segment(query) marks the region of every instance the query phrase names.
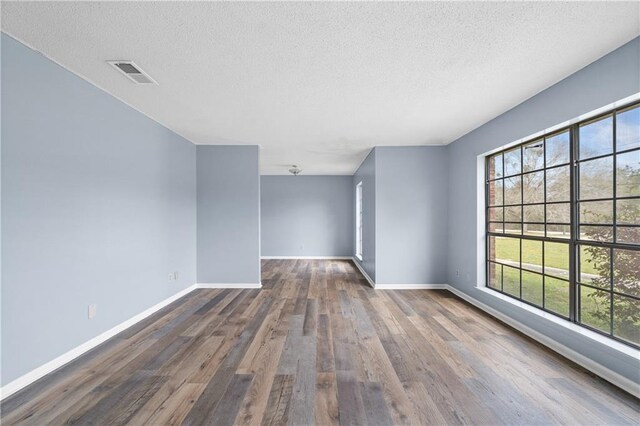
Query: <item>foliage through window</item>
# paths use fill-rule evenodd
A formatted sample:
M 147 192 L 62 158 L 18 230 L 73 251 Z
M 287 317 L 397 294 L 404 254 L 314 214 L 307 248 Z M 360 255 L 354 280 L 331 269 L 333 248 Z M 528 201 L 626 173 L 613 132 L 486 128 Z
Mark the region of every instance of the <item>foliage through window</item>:
M 486 157 L 487 286 L 495 290 L 632 345 L 640 347 L 640 104 L 633 104 Z

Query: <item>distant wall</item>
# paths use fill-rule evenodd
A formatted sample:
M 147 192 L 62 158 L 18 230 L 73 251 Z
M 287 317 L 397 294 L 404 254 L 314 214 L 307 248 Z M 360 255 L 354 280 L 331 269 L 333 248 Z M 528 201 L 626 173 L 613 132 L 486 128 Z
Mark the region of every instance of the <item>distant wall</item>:
M 353 234 L 354 214 L 352 176 L 261 176 L 261 256 L 353 256 Z
M 194 145 L 3 33 L 1 39 L 2 126 L 1 130 L 2 238 L 2 303 L 1 308 L 2 348 L 1 381 L 4 385 L 119 324 L 193 284 L 196 277 L 196 149 Z M 97 304 L 97 316 L 89 321 L 87 314 L 88 304 Z M 178 272 L 178 281 L 168 281 L 168 274 Z
M 376 284 L 443 284 L 447 282 L 447 234 L 448 226 L 447 203 L 447 156 L 446 147 L 423 146 L 419 147 L 376 147 L 375 152 L 376 212 Z
M 197 279 L 199 283 L 235 283 L 256 284 L 260 282 L 260 197 L 259 152 L 258 146 L 208 146 L 198 145 L 197 150 Z

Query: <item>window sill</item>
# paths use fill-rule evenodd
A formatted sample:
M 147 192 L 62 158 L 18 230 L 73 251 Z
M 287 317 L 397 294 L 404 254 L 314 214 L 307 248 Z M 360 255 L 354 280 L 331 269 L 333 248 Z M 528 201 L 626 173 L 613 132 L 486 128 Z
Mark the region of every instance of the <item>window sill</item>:
M 484 287 L 477 286 L 476 289 L 512 305 L 519 307 L 540 317 L 548 321 L 558 325 L 570 331 L 607 346 L 619 352 L 637 359 L 640 359 L 640 350 L 634 348 L 578 325 L 557 316 L 549 313 L 530 305 Z

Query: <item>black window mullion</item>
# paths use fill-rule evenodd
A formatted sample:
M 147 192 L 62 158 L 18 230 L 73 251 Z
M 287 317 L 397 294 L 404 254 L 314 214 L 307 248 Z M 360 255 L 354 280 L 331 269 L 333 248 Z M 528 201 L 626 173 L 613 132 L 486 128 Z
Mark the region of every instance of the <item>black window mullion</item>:
M 618 151 L 617 130 L 618 124 L 617 117 L 618 111 L 629 110 L 640 106 L 640 101 L 604 113 L 585 121 L 576 123 L 554 132 L 543 136 L 543 168 L 525 171 L 524 164 L 524 147 L 533 141 L 529 140 L 515 146 L 511 146 L 487 158 L 485 174 L 487 183 L 485 197 L 487 218 L 486 223 L 487 242 L 486 251 L 490 251 L 490 235 L 499 238 L 516 238 L 519 249 L 518 273 L 519 277 L 519 296 L 506 293 L 504 287 L 505 265 L 495 262 L 496 266 L 500 265 L 500 289 L 493 289 L 530 305 L 541 307 L 524 299 L 523 264 L 523 252 L 524 240 L 542 241 L 541 272 L 526 269 L 526 271 L 542 276 L 542 310 L 549 312 L 634 347 L 639 345 L 615 335 L 614 320 L 616 316 L 614 310 L 614 298 L 617 294 L 614 285 L 614 255 L 617 249 L 625 250 L 640 251 L 640 245 L 635 242 L 618 242 L 618 227 L 638 228 L 640 225 L 618 223 L 617 216 L 618 210 L 617 201 L 625 199 L 640 199 L 640 197 L 631 195 L 618 198 L 617 187 L 617 156 L 622 153 L 640 150 L 637 146 L 628 147 L 622 151 Z M 601 247 L 609 253 L 609 264 L 601 265 L 609 269 L 609 279 L 608 288 L 596 288 L 609 296 L 610 322 L 608 329 L 601 330 L 591 325 L 582 323 L 581 295 L 584 289 L 580 281 L 580 263 L 582 246 Z M 546 288 L 549 282 L 545 273 L 546 265 L 545 260 L 546 242 L 562 243 L 569 246 L 569 276 L 565 278 L 558 278 L 569 285 L 569 316 L 551 311 L 546 301 Z M 547 167 L 548 149 L 547 138 L 567 131 L 569 135 L 569 200 L 548 202 L 548 170 L 568 166 L 557 164 Z M 580 195 L 581 165 L 584 162 L 608 157 L 612 155 L 613 179 L 612 198 L 582 200 Z M 590 225 L 580 222 L 580 213 L 581 203 L 589 201 L 613 201 L 612 211 L 613 217 L 609 224 L 591 224 L 591 226 L 611 226 L 612 241 L 586 240 L 581 239 L 580 227 Z M 606 116 L 612 116 L 612 153 L 599 155 L 584 159 L 580 159 L 580 130 L 583 125 L 597 121 Z M 502 183 L 502 232 L 489 231 L 492 224 L 489 218 L 489 160 L 501 154 Z M 543 201 L 532 204 L 542 206 L 544 220 L 540 222 L 524 221 L 524 175 L 537 172 L 543 172 Z M 505 204 L 506 186 L 506 168 L 505 153 L 520 148 L 520 171 L 508 177 L 520 179 L 521 203 L 510 205 Z M 570 211 L 569 224 L 547 222 L 547 216 L 550 205 L 568 203 Z M 507 207 L 520 210 L 521 220 L 513 223 L 520 228 L 518 234 L 505 232 Z M 556 225 L 569 226 L 569 238 L 561 238 L 549 233 Z M 544 232 L 540 235 L 532 231 L 532 235 L 526 235 L 524 228 L 527 224 L 544 225 Z M 620 293 L 620 296 L 631 297 L 636 300 L 640 298 Z M 584 284 L 585 288 L 595 288 L 588 284 Z M 489 265 L 486 273 L 488 278 L 490 273 Z
M 577 203 L 578 195 L 578 186 L 579 172 L 576 160 L 579 146 L 578 140 L 579 136 L 578 126 L 576 123 L 570 130 L 570 191 L 570 233 L 569 272 L 569 318 L 574 323 L 578 322 L 577 314 L 578 308 L 578 299 L 579 295 L 576 289 L 576 252 L 577 250 L 576 241 L 578 237 L 578 207 Z
M 613 224 L 612 235 L 612 242 L 617 244 L 617 203 L 616 199 L 617 195 L 617 140 L 616 131 L 617 113 L 612 113 L 612 122 L 613 158 L 613 168 L 612 172 L 613 176 L 613 216 L 612 220 Z M 610 290 L 609 294 L 610 300 L 610 334 L 614 336 L 614 296 L 613 292 L 614 286 L 613 287 L 614 275 L 614 249 L 610 247 L 609 266 Z
M 545 297 L 546 282 L 545 267 L 545 242 L 541 242 L 542 249 L 541 256 L 542 278 L 542 306 L 544 310 L 546 304 Z
M 521 198 L 520 213 L 521 233 L 523 236 L 525 231 L 524 216 L 524 174 L 524 145 L 520 145 L 520 176 Z M 522 277 L 522 237 L 519 240 L 519 298 L 523 300 Z
M 543 197 L 544 205 L 544 236 L 547 237 L 547 138 L 544 138 L 544 148 L 542 151 L 542 160 L 544 163 L 544 169 L 542 177 L 543 181 L 542 186 L 544 193 Z M 544 308 L 544 280 L 542 283 L 542 305 Z M 544 248 L 543 248 L 542 260 L 544 263 Z M 542 246 L 544 247 L 544 243 Z
M 547 148 L 547 139 L 545 136 L 543 146 L 543 161 L 544 165 L 543 176 L 543 196 L 544 208 L 543 206 L 544 214 L 544 236 L 547 237 L 547 176 L 547 164 L 546 160 L 547 154 L 546 156 Z M 544 306 L 544 289 L 545 285 L 543 279 L 543 308 Z M 544 251 L 543 254 L 544 257 Z
M 485 275 L 485 282 L 487 286 L 490 286 L 490 269 L 491 265 L 489 261 L 490 257 L 490 244 L 491 236 L 489 233 L 490 229 L 489 202 L 489 191 L 490 187 L 489 178 L 490 162 L 492 158 L 491 156 L 487 156 L 485 163 L 485 208 L 485 228 L 486 232 L 485 251 L 486 256 Z M 504 211 L 503 214 L 504 217 Z
M 614 259 L 613 260 L 614 254 L 614 249 L 610 247 L 609 260 L 609 281 L 610 313 L 610 333 L 613 337 L 613 317 L 614 313 L 613 298 L 613 291 Z
M 606 242 L 595 240 L 577 240 L 577 244 L 581 246 L 595 246 L 609 248 L 618 248 L 626 250 L 636 251 L 640 251 L 640 246 L 638 245 L 623 243 L 618 243 Z
M 617 194 L 617 148 L 616 125 L 616 118 L 617 114 L 613 113 L 612 118 L 613 126 L 612 124 L 613 136 L 612 134 L 613 142 L 613 168 L 612 172 L 613 176 L 613 216 L 612 220 L 613 224 L 612 234 L 613 242 L 616 243 L 617 241 L 617 213 L 616 215 L 617 204 L 616 200 Z M 610 271 L 613 272 L 613 269 Z
M 522 244 L 523 240 L 519 239 L 520 252 L 519 261 L 519 298 L 521 299 L 523 298 L 522 293 L 523 295 L 522 286 Z
M 579 159 L 576 160 L 577 163 L 590 162 L 588 161 L 596 160 L 609 157 L 613 154 L 611 153 L 608 153 L 604 154 L 600 154 L 596 156 Z

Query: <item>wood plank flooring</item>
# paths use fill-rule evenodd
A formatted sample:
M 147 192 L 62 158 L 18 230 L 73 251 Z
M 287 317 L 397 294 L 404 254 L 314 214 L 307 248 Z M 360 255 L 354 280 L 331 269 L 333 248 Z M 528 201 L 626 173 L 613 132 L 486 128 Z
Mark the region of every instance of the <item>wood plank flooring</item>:
M 263 262 L 263 290 L 196 290 L 80 358 L 3 401 L 1 424 L 74 424 L 297 425 L 486 424 L 638 424 L 640 417 L 639 401 L 476 309 L 446 291 L 408 290 L 372 290 L 350 261 L 269 260 Z

